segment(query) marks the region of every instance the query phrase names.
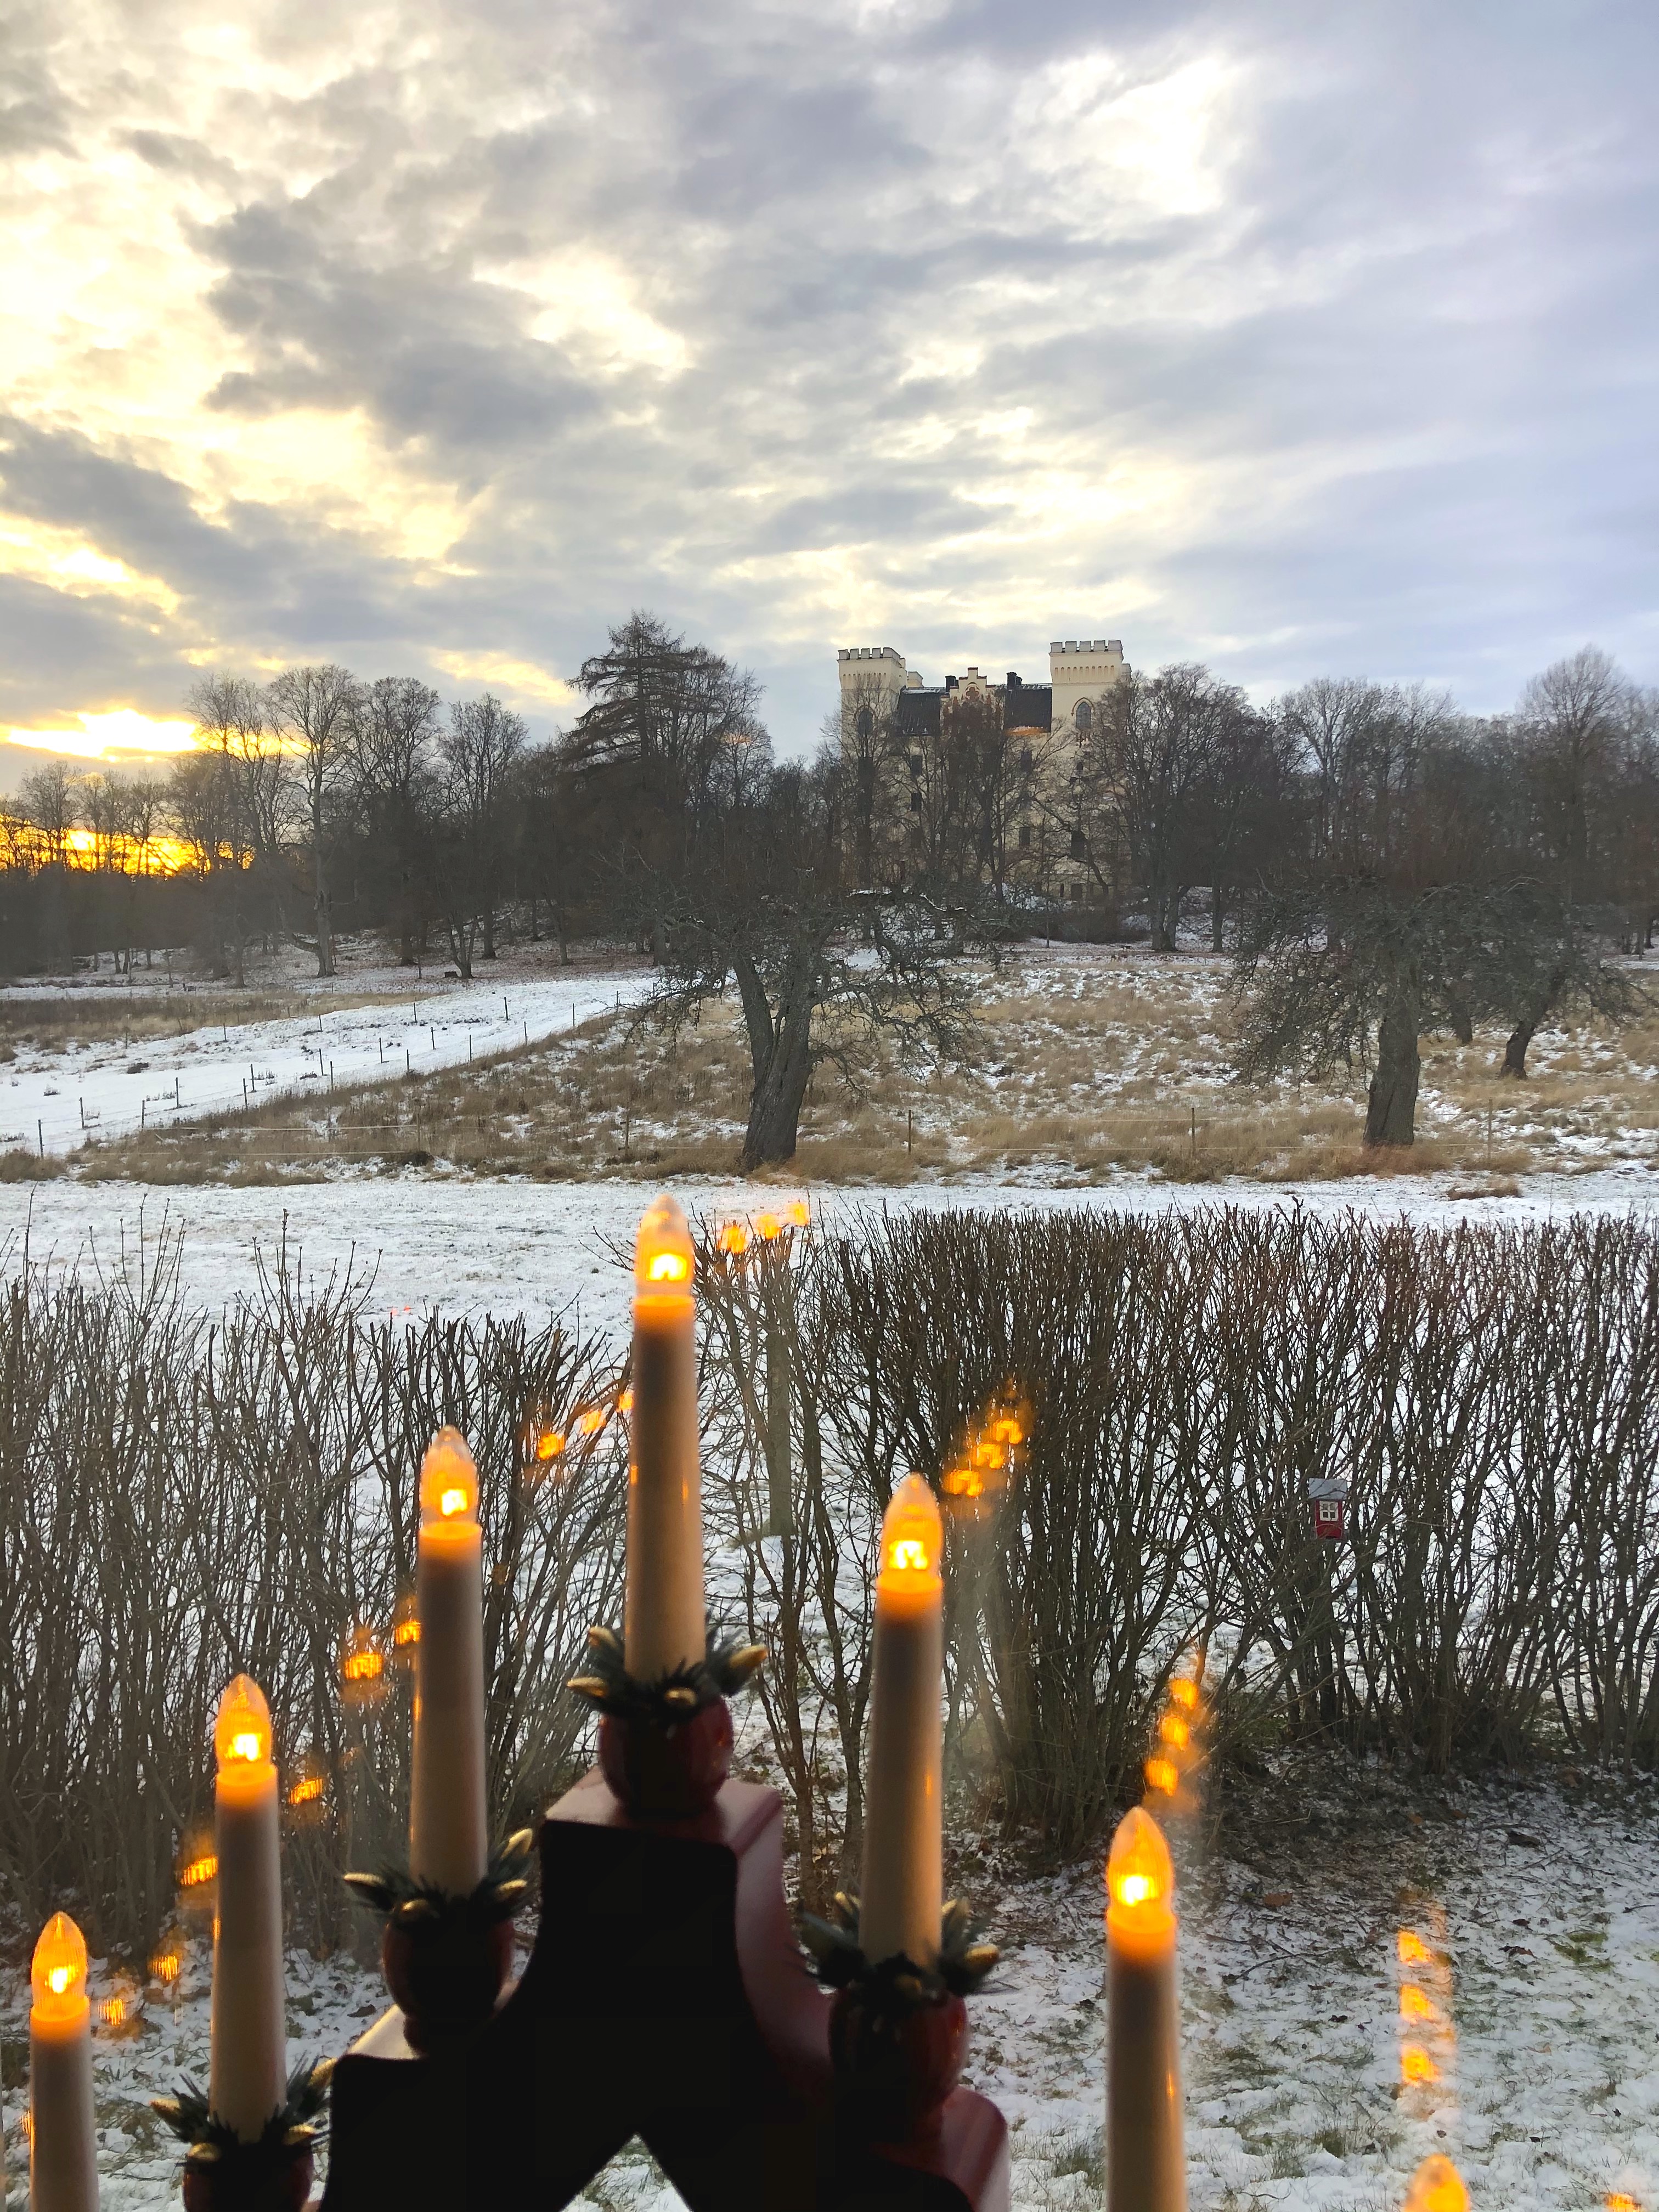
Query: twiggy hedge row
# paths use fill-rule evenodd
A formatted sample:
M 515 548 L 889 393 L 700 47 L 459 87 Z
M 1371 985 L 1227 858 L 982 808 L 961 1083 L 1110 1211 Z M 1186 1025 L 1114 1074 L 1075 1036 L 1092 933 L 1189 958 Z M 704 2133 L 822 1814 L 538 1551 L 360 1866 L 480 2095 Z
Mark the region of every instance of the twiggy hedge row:
M 947 1736 L 954 1771 L 1061 1849 L 1093 1837 L 1135 1779 L 1169 1669 L 1201 1650 L 1219 1732 L 1269 1729 L 1449 1765 L 1519 1753 L 1551 1735 L 1583 1758 L 1659 1765 L 1659 1239 L 1631 1221 L 1457 1230 L 1217 1209 L 1178 1218 L 1089 1212 L 860 1215 L 831 1232 L 702 1256 L 703 1416 L 712 1604 L 772 1646 L 762 1713 L 798 1820 L 802 1893 L 816 1899 L 857 1865 L 876 1531 L 896 1474 L 951 1466 L 969 1428 L 1012 1383 L 1030 1434 L 1007 1490 L 951 1517 Z M 137 1285 L 53 1284 L 22 1266 L 0 1294 L 0 1893 L 27 1926 L 70 1897 L 103 1943 L 148 1944 L 176 1905 L 175 1875 L 210 1807 L 210 1718 L 223 1680 L 246 1667 L 269 1689 L 284 1768 L 325 1784 L 293 1816 L 287 1862 L 296 1930 L 325 1943 L 344 1933 L 337 1873 L 394 1846 L 405 1822 L 409 1689 L 389 1635 L 412 1579 L 416 1466 L 433 1428 L 453 1420 L 471 1437 L 484 1482 L 492 1809 L 503 1826 L 551 1790 L 581 1750 L 581 1717 L 562 1689 L 589 1620 L 619 1618 L 625 1458 L 610 1355 L 556 1328 L 430 1319 L 412 1328 L 370 1320 L 361 1282 L 307 1294 L 278 1263 L 256 1300 L 212 1320 L 184 1306 L 166 1265 Z M 1315 1537 L 1306 1481 L 1339 1473 L 1353 1483 L 1344 1545 Z M 353 1632 L 370 1629 L 386 1666 L 368 1688 L 342 1680 Z
M 503 1828 L 568 1769 L 582 1726 L 570 1699 L 549 1693 L 569 1670 L 589 1621 L 617 1610 L 625 1469 L 613 1420 L 552 1463 L 538 1459 L 536 1442 L 616 1394 L 594 1352 L 558 1329 L 430 1317 L 416 1328 L 367 1320 L 365 1285 L 343 1279 L 306 1297 L 284 1265 L 264 1276 L 261 1299 L 214 1321 L 184 1306 L 166 1262 L 140 1285 L 54 1285 L 26 1267 L 4 1288 L 0 1329 L 0 1892 L 31 1927 L 57 1902 L 73 1896 L 100 1942 L 149 1943 L 174 1906 L 176 1871 L 211 1825 L 211 1717 L 226 1680 L 246 1668 L 267 1689 L 286 1780 L 313 1772 L 325 1789 L 290 1814 L 289 1902 L 301 1934 L 331 1945 L 349 1925 L 338 1873 L 392 1848 L 406 1826 L 409 1683 L 391 1634 L 413 1577 L 418 1461 L 435 1426 L 453 1421 L 471 1438 L 480 1467 L 489 1578 L 486 1624 L 492 1816 Z M 355 1637 L 380 1672 L 349 1683 L 342 1674 Z
M 1135 1776 L 1167 1671 L 1184 1652 L 1203 1651 L 1218 1728 L 1268 1727 L 1448 1765 L 1521 1753 L 1551 1733 L 1585 1758 L 1659 1765 L 1659 1243 L 1634 1221 L 1583 1218 L 1540 1228 L 1439 1227 L 1216 1208 L 1183 1217 L 958 1212 L 873 1217 L 794 1251 L 709 1256 L 704 1277 L 715 1450 L 734 1533 L 745 1534 L 750 1628 L 788 1656 L 768 1688 L 769 1717 L 800 1813 L 805 1883 L 817 1889 L 857 1860 L 856 1744 L 867 1683 L 872 1533 L 895 1468 L 941 1474 L 987 1406 L 1011 1380 L 1030 1410 L 1030 1439 L 1006 1493 L 962 1518 L 954 1534 L 948 1706 L 957 1764 L 988 1774 L 1008 1818 L 1073 1845 L 1093 1833 Z M 1315 1535 L 1308 1480 L 1350 1477 L 1346 1541 Z M 737 1376 L 763 1372 L 769 1335 L 773 1373 L 788 1373 L 793 1435 Z

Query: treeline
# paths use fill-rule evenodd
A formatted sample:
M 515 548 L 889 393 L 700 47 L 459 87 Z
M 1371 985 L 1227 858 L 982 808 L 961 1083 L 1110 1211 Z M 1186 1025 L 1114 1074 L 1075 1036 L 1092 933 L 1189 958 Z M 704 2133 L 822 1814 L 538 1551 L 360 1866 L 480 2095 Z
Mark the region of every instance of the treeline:
M 159 945 L 194 944 L 216 971 L 243 981 L 249 951 L 287 937 L 314 945 L 319 975 L 334 972 L 334 939 L 343 930 L 381 929 L 400 962 L 440 959 L 470 977 L 476 960 L 493 958 L 504 926 L 556 938 L 562 953 L 572 933 L 636 926 L 638 871 L 676 848 L 770 756 L 752 678 L 640 617 L 582 667 L 578 683 L 591 703 L 573 730 L 535 744 L 524 718 L 491 694 L 447 702 L 418 679 L 391 677 L 364 684 L 337 665 L 295 666 L 263 685 L 230 674 L 204 678 L 188 696 L 198 744 L 161 778 L 45 766 L 25 781 L 21 805 L 0 815 L 0 957 L 16 973 L 106 951 L 118 968 Z
M 1232 949 L 1238 916 L 1263 889 L 1358 879 L 1477 882 L 1524 878 L 1549 890 L 1626 952 L 1650 948 L 1659 909 L 1659 708 L 1601 653 L 1588 647 L 1533 679 L 1511 714 L 1477 719 L 1422 689 L 1322 678 L 1259 706 L 1204 666 L 1128 669 L 1066 728 L 1044 735 L 1012 726 L 999 692 L 949 694 L 932 730 L 901 729 L 890 695 L 848 693 L 811 763 L 775 764 L 754 678 L 647 615 L 634 615 L 579 672 L 585 710 L 544 744 L 492 694 L 448 702 L 414 678 L 360 682 L 338 666 L 297 666 L 262 686 L 229 674 L 203 679 L 189 696 L 198 747 L 161 778 L 43 767 L 0 821 L 0 935 L 14 969 L 195 939 L 222 972 L 240 976 L 250 946 L 303 935 L 326 975 L 338 929 L 381 928 L 401 961 L 440 957 L 467 975 L 506 927 L 567 939 L 593 929 L 630 931 L 659 953 L 669 910 L 714 850 L 757 831 L 777 778 L 789 785 L 784 811 L 820 889 L 876 896 L 921 889 L 948 906 L 988 894 L 1010 927 L 1109 935 L 1139 927 L 1166 950 L 1200 889 L 1214 949 Z
M 1170 1671 L 1201 1659 L 1211 1753 L 1221 1764 L 1286 1741 L 1454 1770 L 1559 1749 L 1620 1771 L 1659 1768 L 1659 1238 L 1630 1220 L 1449 1229 L 1215 1209 L 1194 1218 L 1017 1213 L 885 1216 L 701 1259 L 703 1453 L 712 1613 L 770 1646 L 759 1718 L 796 1813 L 803 1897 L 819 1900 L 857 1869 L 878 1530 L 894 1480 L 915 1466 L 939 1486 L 948 1528 L 946 1735 L 949 1775 L 979 1808 L 1063 1850 L 1089 1844 L 1134 1795 Z M 581 1758 L 583 1717 L 563 1687 L 589 1623 L 618 1612 L 627 1453 L 615 1413 L 624 1374 L 591 1346 L 516 1322 L 371 1323 L 346 1284 L 313 1301 L 274 1272 L 262 1299 L 213 1319 L 184 1310 L 169 1284 L 48 1286 L 43 1271 L 15 1279 L 0 1315 L 0 1899 L 29 1924 L 70 1897 L 102 1942 L 147 1945 L 165 1918 L 210 1802 L 210 1715 L 225 1678 L 246 1667 L 269 1691 L 290 1800 L 288 1869 L 301 1936 L 337 1942 L 346 1929 L 337 1875 L 395 1846 L 407 1820 L 408 1679 L 400 1671 L 423 1443 L 447 1419 L 472 1439 L 484 1485 L 490 1804 L 498 1828 L 534 1809 Z M 1346 1540 L 1316 1534 L 1308 1481 L 1351 1478 Z M 988 1408 L 1014 1404 L 1022 1441 L 979 1474 Z
M 1136 912 L 1157 948 L 1170 949 L 1189 893 L 1205 888 L 1213 947 L 1231 947 L 1230 921 L 1260 887 L 1361 878 L 1486 881 L 1522 874 L 1553 887 L 1586 912 L 1608 913 L 1626 951 L 1650 945 L 1659 905 L 1659 696 L 1631 683 L 1605 653 L 1589 647 L 1530 681 L 1513 713 L 1485 719 L 1462 714 L 1446 694 L 1352 680 L 1321 679 L 1260 705 L 1201 665 L 1125 671 L 1065 727 L 1043 735 L 1018 729 L 999 692 L 947 694 L 933 731 L 900 726 L 898 703 L 875 682 L 852 689 L 825 730 L 840 763 L 848 846 L 861 880 L 873 884 L 909 871 L 989 881 L 1043 905 L 1092 908 L 1109 925 Z

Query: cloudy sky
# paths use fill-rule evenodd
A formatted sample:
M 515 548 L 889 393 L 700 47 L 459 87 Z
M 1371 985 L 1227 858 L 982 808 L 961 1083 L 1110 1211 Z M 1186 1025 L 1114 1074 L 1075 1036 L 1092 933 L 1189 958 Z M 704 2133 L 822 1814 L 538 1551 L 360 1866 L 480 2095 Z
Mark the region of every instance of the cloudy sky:
M 79 749 L 164 741 L 197 671 L 323 659 L 508 695 L 546 728 L 571 710 L 563 682 L 628 609 L 642 605 L 758 671 L 781 745 L 806 745 L 834 694 L 836 645 L 890 642 L 933 680 L 970 662 L 1039 674 L 1051 636 L 1120 636 L 1136 663 L 1201 657 L 1260 693 L 1328 671 L 1444 682 L 1472 708 L 1507 705 L 1529 672 L 1591 637 L 1659 681 L 1655 373 L 1659 365 L 1659 9 L 1519 0 L 1235 0 L 1212 9 L 1154 0 L 13 0 L 0 27 L 0 732 L 73 732 Z

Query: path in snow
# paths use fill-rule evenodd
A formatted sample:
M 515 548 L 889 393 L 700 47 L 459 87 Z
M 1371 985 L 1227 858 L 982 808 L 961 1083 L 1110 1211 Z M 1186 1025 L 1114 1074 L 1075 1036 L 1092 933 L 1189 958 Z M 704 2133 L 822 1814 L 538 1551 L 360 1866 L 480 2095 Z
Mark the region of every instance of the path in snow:
M 114 1041 L 75 1043 L 50 1054 L 26 1048 L 0 1077 L 0 1152 L 12 1146 L 64 1154 L 82 1144 L 88 1131 L 102 1139 L 293 1095 L 325 1096 L 331 1088 L 433 1070 L 556 1035 L 641 996 L 650 979 L 638 969 L 451 987 L 342 1010 L 323 1006 L 306 1017 L 200 1028 L 174 1038 L 145 1038 L 130 1048 Z

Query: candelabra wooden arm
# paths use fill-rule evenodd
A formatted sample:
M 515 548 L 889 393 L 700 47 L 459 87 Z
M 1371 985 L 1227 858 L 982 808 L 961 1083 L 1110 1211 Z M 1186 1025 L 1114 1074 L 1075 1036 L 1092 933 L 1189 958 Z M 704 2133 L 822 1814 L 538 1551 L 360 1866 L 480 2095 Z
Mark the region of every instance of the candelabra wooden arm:
M 550 2212 L 570 2203 L 634 2135 L 643 2140 L 694 2212 L 1007 2212 L 1007 2128 L 996 2107 L 974 2092 L 956 2089 L 926 2138 L 898 2145 L 872 2145 L 840 2118 L 830 2057 L 829 2001 L 812 1982 L 789 1923 L 782 1883 L 782 1804 L 774 1790 L 728 1781 L 708 1811 L 685 1821 L 632 1819 L 594 1771 L 550 1810 L 539 1829 L 543 1917 L 526 1972 L 484 2027 L 465 2043 L 416 2055 L 391 2010 L 337 2064 L 325 2212 Z

